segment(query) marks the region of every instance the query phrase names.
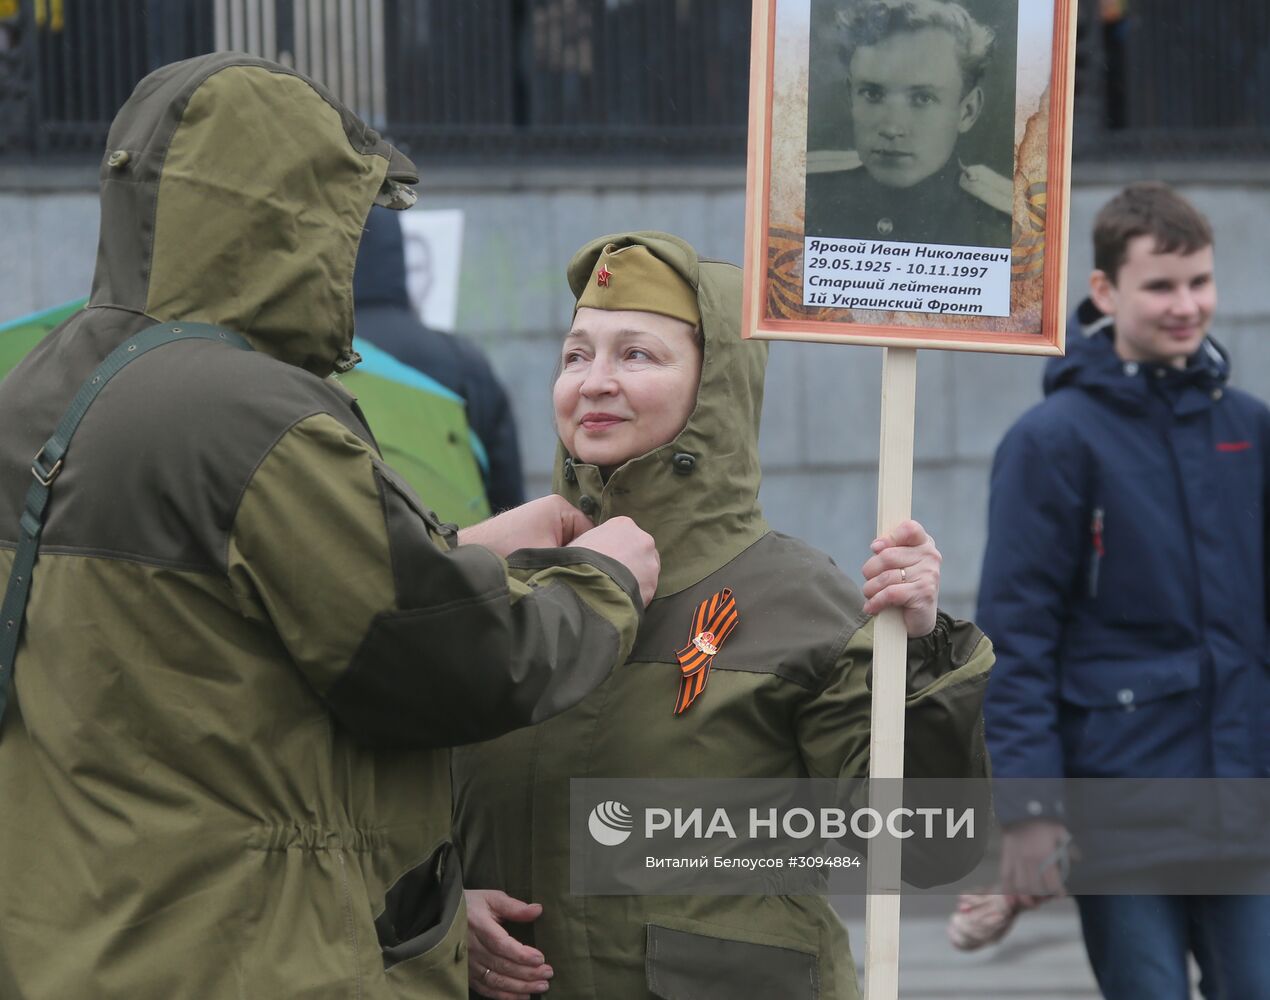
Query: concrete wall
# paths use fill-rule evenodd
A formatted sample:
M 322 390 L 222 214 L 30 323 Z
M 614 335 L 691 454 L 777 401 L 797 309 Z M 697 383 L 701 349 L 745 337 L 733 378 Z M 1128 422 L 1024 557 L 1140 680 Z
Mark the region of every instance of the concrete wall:
M 563 266 L 581 243 L 604 233 L 637 228 L 665 229 L 687 238 L 704 254 L 739 261 L 743 235 L 743 174 L 734 170 L 539 170 L 528 172 L 489 170 L 426 174 L 423 208 L 462 208 L 466 214 L 459 327 L 485 346 L 514 397 L 532 493 L 547 491 L 554 440 L 550 419 L 549 384 L 559 337 L 569 322 L 572 303 L 563 279 Z M 772 345 L 762 443 L 765 476 L 761 496 L 771 523 L 828 551 L 849 573 L 856 575 L 873 534 L 879 423 L 880 349 L 779 343 Z M 1041 360 L 925 351 L 919 359 L 914 513 L 933 533 L 945 557 L 943 603 L 957 614 L 973 610 L 983 543 L 988 471 L 995 444 L 1014 418 L 1040 398 Z M 96 247 L 97 211 L 93 177 L 82 172 L 29 174 L 0 172 L 0 321 L 83 294 L 90 284 Z M 1202 166 L 1156 167 L 1150 170 L 1176 183 L 1215 222 L 1221 305 L 1215 333 L 1233 354 L 1237 384 L 1270 397 L 1270 299 L 1264 277 L 1270 250 L 1270 169 L 1227 171 Z M 1121 168 L 1078 171 L 1073 193 L 1071 295 L 1079 295 L 1092 263 L 1087 234 L 1096 209 L 1124 182 L 1146 172 Z

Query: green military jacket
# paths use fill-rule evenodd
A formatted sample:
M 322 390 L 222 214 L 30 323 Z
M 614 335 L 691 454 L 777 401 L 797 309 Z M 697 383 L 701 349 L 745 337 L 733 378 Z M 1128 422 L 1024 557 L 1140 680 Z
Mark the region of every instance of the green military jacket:
M 821 552 L 769 529 L 756 502 L 760 475 L 757 442 L 767 345 L 739 339 L 740 271 L 732 265 L 699 260 L 690 246 L 663 234 L 633 234 L 696 287 L 703 319 L 704 359 L 696 409 L 676 440 L 620 467 L 603 483 L 598 470 L 560 453 L 556 489 L 599 519 L 628 514 L 655 536 L 663 565 L 659 584 L 628 662 L 581 703 L 542 726 L 455 751 L 456 833 L 470 888 L 498 888 L 522 900 L 543 903 L 543 915 L 522 933 L 556 970 L 549 993 L 558 1000 L 715 997 L 844 1000 L 858 996 L 854 965 L 843 926 L 822 896 L 572 896 L 569 891 L 569 778 L 840 778 L 868 774 L 872 621 L 862 613 L 862 593 Z M 982 777 L 986 771 L 980 706 L 992 658 L 989 643 L 975 627 L 941 615 L 933 635 L 910 644 L 906 774 L 934 778 Z M 673 713 L 681 675 L 675 652 L 685 645 L 696 605 L 725 587 L 733 589 L 741 621 L 718 651 L 704 693 L 680 716 Z M 950 880 L 972 868 L 977 857 L 959 857 L 918 870 L 905 861 L 905 877 L 922 882 Z M 569 267 L 570 284 L 577 295 L 609 237 L 585 247 Z
M 353 343 L 352 277 L 361 228 L 373 200 L 401 200 L 414 167 L 320 88 L 290 70 L 243 55 L 219 54 L 168 66 L 144 80 L 115 120 L 102 170 L 102 227 L 97 272 L 89 306 L 48 335 L 0 384 L 0 579 L 8 579 L 31 460 L 95 365 L 129 336 L 162 320 L 204 321 L 242 332 L 255 351 L 187 339 L 142 355 L 104 388 L 82 421 L 55 486 L 0 741 L 0 996 L 25 1000 L 242 1000 L 463 997 L 467 989 L 461 874 L 450 844 L 449 745 L 492 737 L 572 705 L 628 656 L 640 614 L 636 582 L 622 566 L 586 550 L 532 550 L 504 560 L 480 546 L 453 547 L 454 537 L 381 459 L 353 399 L 327 376 Z

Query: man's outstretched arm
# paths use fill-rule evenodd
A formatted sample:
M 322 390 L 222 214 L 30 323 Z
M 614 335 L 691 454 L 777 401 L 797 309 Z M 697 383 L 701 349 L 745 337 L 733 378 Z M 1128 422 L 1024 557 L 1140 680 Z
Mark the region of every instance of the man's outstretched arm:
M 315 415 L 293 426 L 264 458 L 244 492 L 229 539 L 229 585 L 245 615 L 274 630 L 296 664 L 349 730 L 366 742 L 389 745 L 444 746 L 487 739 L 562 711 L 586 695 L 627 658 L 642 611 L 641 584 L 657 578 L 651 538 L 641 559 L 633 524 L 625 549 L 639 576 L 605 551 L 578 546 L 529 548 L 504 558 L 481 545 L 460 545 L 363 441 L 327 415 Z M 557 511 L 530 521 L 556 522 L 557 527 L 524 528 L 530 545 L 564 538 L 584 525 Z

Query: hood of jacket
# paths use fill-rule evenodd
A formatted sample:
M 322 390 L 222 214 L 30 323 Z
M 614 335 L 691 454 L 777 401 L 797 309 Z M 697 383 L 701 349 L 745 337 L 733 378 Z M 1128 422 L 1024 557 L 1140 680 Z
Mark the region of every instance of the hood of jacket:
M 599 522 L 625 514 L 654 536 L 662 565 L 656 597 L 664 597 L 686 589 L 735 557 L 769 530 L 757 501 L 761 475 L 758 447 L 767 343 L 740 338 L 741 270 L 733 264 L 701 259 L 688 243 L 662 232 L 637 232 L 603 237 L 586 244 L 573 258 L 566 274 L 575 299 L 580 296 L 605 245 L 640 244 L 682 276 L 696 292 L 702 320 L 703 358 L 696 405 L 684 428 L 673 440 L 618 467 L 605 482 L 596 466 L 575 462 L 561 444 L 554 469 L 553 489 Z
M 1183 369 L 1149 363 L 1127 362 L 1116 353 L 1114 345 L 1115 332 L 1110 318 L 1099 311 L 1092 301 L 1086 298 L 1070 316 L 1066 336 L 1066 355 L 1048 360 L 1044 371 L 1043 388 L 1047 397 L 1065 386 L 1079 387 L 1129 410 L 1140 411 L 1147 407 L 1155 383 L 1169 393 L 1175 410 L 1180 413 L 1203 408 L 1211 403 L 1214 391 L 1222 389 L 1230 378 L 1230 366 L 1227 351 L 1213 338 L 1208 335 Z
M 256 349 L 323 377 L 351 357 L 353 330 L 353 273 L 363 223 L 374 201 L 401 209 L 414 202 L 415 166 L 318 85 L 291 69 L 240 53 L 216 53 L 165 66 L 143 79 L 113 121 L 101 170 L 101 235 L 90 307 L 109 306 L 142 313 L 159 322 L 179 320 L 217 324 L 243 333 Z
M 358 254 L 354 282 L 354 298 L 357 307 L 370 306 L 390 306 L 411 309 L 408 291 L 403 232 L 397 213 L 376 205 L 368 215 Z

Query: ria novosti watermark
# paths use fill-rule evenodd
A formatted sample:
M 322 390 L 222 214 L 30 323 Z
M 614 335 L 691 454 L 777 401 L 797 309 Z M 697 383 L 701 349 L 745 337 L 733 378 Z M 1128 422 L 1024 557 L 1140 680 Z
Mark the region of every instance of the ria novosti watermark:
M 945 809 L 934 807 L 897 807 L 885 813 L 868 807 L 848 811 L 837 807 L 823 807 L 816 810 L 796 806 L 785 810 L 750 808 L 739 822 L 725 809 L 681 808 L 649 807 L 644 810 L 644 838 L 651 840 L 664 832 L 676 839 L 689 838 L 709 840 L 719 837 L 735 840 L 742 839 L 833 840 L 851 836 L 866 840 L 888 834 L 902 840 L 913 836 L 974 837 L 976 813 L 973 808 Z M 611 801 L 599 804 L 592 812 L 590 830 L 597 843 L 613 846 L 626 840 L 632 827 L 628 818 L 620 840 L 613 841 L 613 832 L 619 832 L 605 817 L 606 813 L 618 809 L 629 818 L 630 810 L 621 803 Z
M 830 781 L 665 781 L 661 780 L 572 781 L 573 838 L 571 856 L 576 893 L 791 892 L 864 891 L 868 846 L 881 838 L 924 845 L 916 852 L 927 858 L 940 853 L 954 863 L 953 878 L 971 868 L 981 853 L 979 831 L 987 821 L 987 785 L 960 783 L 918 801 L 899 798 L 881 808 L 885 795 L 869 800 L 865 784 Z
M 911 890 L 953 892 L 992 885 L 997 875 L 990 841 L 1000 833 L 993 811 L 994 795 L 1004 814 L 1021 821 L 1039 815 L 1060 819 L 1072 830 L 1082 860 L 1073 869 L 1069 887 L 1078 892 L 1228 893 L 1270 890 L 1270 781 L 1255 779 L 1170 780 L 1118 779 L 1000 781 L 914 780 L 900 781 L 575 779 L 571 781 L 571 890 L 579 894 L 720 894 L 896 891 Z M 897 845 L 904 884 L 893 875 L 870 884 L 866 860 L 871 849 L 881 841 Z
M 684 856 L 677 852 L 644 855 L 645 869 L 738 869 L 748 871 L 783 869 L 862 869 L 863 857 L 857 853 L 832 854 L 821 850 L 822 843 L 851 837 L 865 842 L 885 835 L 904 840 L 914 837 L 974 839 L 976 813 L 973 808 L 897 807 L 885 812 L 867 806 L 849 810 L 836 807 L 805 808 L 799 805 L 784 809 L 750 807 L 737 817 L 721 806 L 713 809 L 651 806 L 643 809 L 643 839 L 654 844 L 664 835 L 679 841 L 779 841 L 790 846 L 810 841 L 815 849 L 802 853 L 795 850 L 775 856 L 755 856 L 706 853 Z M 632 809 L 613 799 L 596 804 L 588 818 L 587 829 L 594 842 L 605 847 L 617 847 L 628 842 L 635 828 Z

